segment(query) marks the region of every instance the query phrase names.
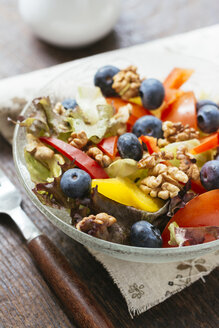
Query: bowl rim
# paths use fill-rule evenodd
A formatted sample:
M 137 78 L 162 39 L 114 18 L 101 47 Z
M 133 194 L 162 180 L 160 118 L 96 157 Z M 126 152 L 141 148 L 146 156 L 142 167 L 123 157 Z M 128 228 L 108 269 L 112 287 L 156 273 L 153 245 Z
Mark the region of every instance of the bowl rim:
M 55 214 L 49 210 L 47 206 L 42 204 L 29 187 L 24 178 L 21 171 L 20 165 L 19 165 L 17 137 L 21 128 L 23 128 L 16 124 L 13 137 L 13 157 L 18 178 L 21 183 L 24 187 L 27 193 L 31 200 L 40 212 L 44 214 L 46 218 L 50 220 L 57 228 L 66 233 L 66 231 L 61 229 L 60 226 L 64 226 L 71 230 L 81 238 L 78 239 L 86 241 L 91 245 L 98 248 L 98 249 L 103 248 L 111 251 L 115 253 L 119 253 L 137 255 L 143 256 L 149 255 L 153 256 L 158 255 L 161 257 L 167 257 L 183 255 L 190 253 L 198 253 L 203 250 L 208 250 L 215 247 L 219 246 L 219 240 L 217 240 L 201 244 L 194 245 L 182 247 L 155 248 L 139 247 L 127 245 L 119 244 L 100 239 L 89 235 L 78 230 L 73 226 L 64 221 Z M 65 73 L 74 68 L 74 61 L 71 67 L 64 69 L 48 81 L 40 88 L 36 94 L 37 96 L 41 92 L 59 77 L 64 75 Z M 219 65 L 217 65 L 208 60 L 197 58 L 194 56 L 183 55 L 177 52 L 176 53 L 177 55 L 194 59 L 196 59 L 201 62 L 205 62 L 219 68 Z M 24 115 L 32 103 L 33 98 L 29 100 L 19 115 Z M 54 223 L 54 219 L 61 224 L 59 227 Z M 70 235 L 69 235 L 72 239 L 76 239 L 78 242 L 82 242 Z M 97 57 L 103 55 L 99 54 L 91 57 Z M 117 51 L 115 50 L 107 53 L 111 53 Z

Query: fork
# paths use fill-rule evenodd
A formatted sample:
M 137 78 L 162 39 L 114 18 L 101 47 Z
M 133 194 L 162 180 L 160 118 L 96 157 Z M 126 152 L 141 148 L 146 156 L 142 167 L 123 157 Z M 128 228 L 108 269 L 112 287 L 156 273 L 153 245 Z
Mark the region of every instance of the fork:
M 0 169 L 0 214 L 3 213 L 9 215 L 18 227 L 27 243 L 28 248 L 44 277 L 59 299 L 64 306 L 68 313 L 81 328 L 113 328 L 112 324 L 107 317 L 103 309 L 96 302 L 88 289 L 72 269 L 64 256 L 50 240 L 47 236 L 42 234 L 24 212 L 21 207 L 22 198 L 20 193 L 16 188 Z

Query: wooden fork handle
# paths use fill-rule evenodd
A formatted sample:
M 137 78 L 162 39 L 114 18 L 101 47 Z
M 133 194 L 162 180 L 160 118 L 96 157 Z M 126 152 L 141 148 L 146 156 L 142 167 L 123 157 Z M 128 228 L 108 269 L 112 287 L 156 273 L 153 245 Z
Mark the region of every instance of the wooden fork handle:
M 73 271 L 68 262 L 62 254 L 57 248 L 49 239 L 46 235 L 39 235 L 33 239 L 28 243 L 28 247 L 45 279 L 55 292 L 57 296 L 77 325 L 82 328 L 113 328 L 112 324 L 107 317 L 104 311 L 94 299 L 87 287 L 82 282 L 75 272 Z

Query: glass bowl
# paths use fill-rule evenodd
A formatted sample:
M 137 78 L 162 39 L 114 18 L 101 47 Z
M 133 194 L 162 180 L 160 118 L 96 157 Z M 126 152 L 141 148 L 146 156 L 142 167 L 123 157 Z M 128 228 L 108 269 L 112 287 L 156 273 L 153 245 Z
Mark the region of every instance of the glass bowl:
M 93 77 L 97 69 L 104 65 L 111 64 L 121 68 L 125 68 L 129 65 L 136 65 L 142 77 L 143 76 L 156 78 L 163 80 L 174 67 L 194 68 L 195 72 L 188 82 L 182 88 L 186 90 L 193 90 L 198 98 L 203 94 L 218 102 L 219 92 L 219 68 L 215 65 L 209 62 L 193 57 L 178 54 L 170 49 L 156 50 L 145 47 L 145 45 L 139 46 L 111 52 L 79 60 L 73 62 L 70 68 L 64 71 L 35 94 L 35 96 L 45 96 L 49 95 L 53 100 L 61 100 L 67 97 L 74 97 L 78 85 L 93 85 Z M 137 262 L 160 263 L 165 262 L 180 261 L 194 258 L 219 249 L 219 240 L 203 244 L 178 248 L 143 248 L 117 244 L 98 239 L 75 229 L 70 223 L 70 218 L 67 211 L 54 209 L 46 206 L 41 203 L 32 191 L 33 186 L 26 165 L 24 157 L 24 148 L 26 143 L 25 132 L 24 128 L 16 126 L 14 135 L 13 146 L 13 150 L 14 160 L 19 179 L 26 190 L 28 195 L 36 207 L 57 227 L 73 239 L 79 242 L 85 246 L 99 252 L 124 260 Z M 22 111 L 21 115 L 27 115 L 33 109 L 30 101 Z

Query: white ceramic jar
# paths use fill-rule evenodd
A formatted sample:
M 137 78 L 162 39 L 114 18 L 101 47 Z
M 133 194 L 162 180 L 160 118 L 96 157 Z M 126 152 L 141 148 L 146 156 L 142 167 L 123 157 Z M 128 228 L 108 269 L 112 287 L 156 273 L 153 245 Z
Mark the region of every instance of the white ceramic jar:
M 120 9 L 120 0 L 19 0 L 19 11 L 24 20 L 32 29 L 35 34 L 40 38 L 45 41 L 58 46 L 67 47 L 76 47 L 88 45 L 100 39 L 109 33 L 115 24 L 118 18 Z

